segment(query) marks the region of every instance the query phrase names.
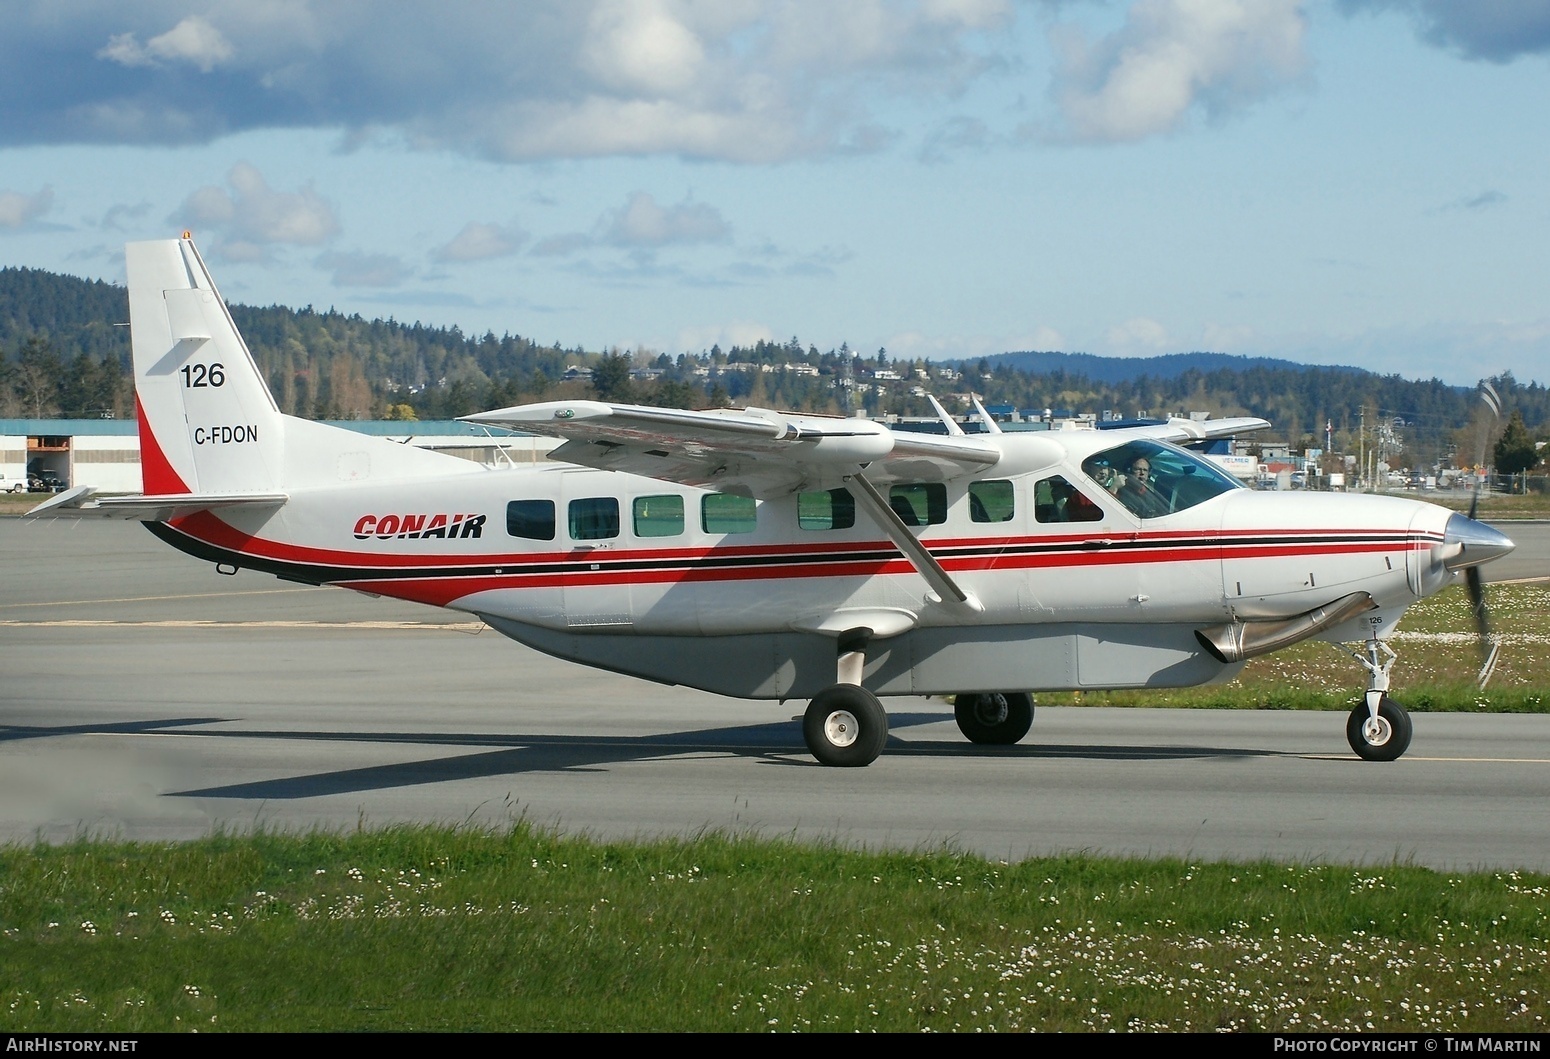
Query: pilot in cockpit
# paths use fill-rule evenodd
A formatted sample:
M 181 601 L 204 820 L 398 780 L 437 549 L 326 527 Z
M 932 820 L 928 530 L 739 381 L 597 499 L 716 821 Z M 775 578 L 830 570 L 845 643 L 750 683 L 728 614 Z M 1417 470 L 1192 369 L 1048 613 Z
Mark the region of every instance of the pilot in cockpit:
M 1126 480 L 1115 495 L 1140 518 L 1149 518 L 1170 514 L 1171 504 L 1158 488 L 1151 475 L 1151 462 L 1145 455 L 1135 457 L 1128 467 Z

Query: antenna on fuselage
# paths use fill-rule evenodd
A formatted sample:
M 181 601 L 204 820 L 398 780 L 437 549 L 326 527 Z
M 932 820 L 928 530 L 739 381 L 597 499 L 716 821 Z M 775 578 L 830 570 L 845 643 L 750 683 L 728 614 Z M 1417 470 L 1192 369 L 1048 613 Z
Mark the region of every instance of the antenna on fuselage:
M 981 403 L 978 397 L 971 393 L 970 398 L 974 408 L 984 425 L 986 433 L 1001 435 L 1002 431 L 999 426 L 992 418 Z
M 961 436 L 965 433 L 959 425 L 943 407 L 933 395 L 926 394 L 928 400 L 946 427 L 949 436 Z

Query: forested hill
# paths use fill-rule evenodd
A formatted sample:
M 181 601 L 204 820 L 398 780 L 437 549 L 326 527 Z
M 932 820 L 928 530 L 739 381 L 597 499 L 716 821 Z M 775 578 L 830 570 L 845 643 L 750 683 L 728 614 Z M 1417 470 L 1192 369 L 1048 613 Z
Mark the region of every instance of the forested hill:
M 1121 383 L 1143 375 L 1159 379 L 1173 379 L 1191 371 L 1206 373 L 1222 370 L 1247 371 L 1255 369 L 1306 371 L 1312 366 L 1281 359 L 1206 352 L 1189 352 L 1137 358 L 1108 357 L 1083 353 L 1018 351 L 1000 354 L 986 358 L 993 369 L 1003 364 L 1031 374 L 1064 373 L 1082 376 L 1095 382 Z M 1340 366 L 1323 370 L 1368 373 L 1362 368 Z
M 1452 448 L 1481 405 L 1471 389 L 1356 370 L 1198 352 L 1136 361 L 1075 354 L 1013 353 L 957 365 L 889 358 L 884 350 L 864 357 L 844 346 L 823 352 L 796 339 L 688 354 L 593 352 L 539 344 L 515 334 L 468 336 L 456 328 L 436 328 L 325 311 L 233 305 L 233 315 L 283 411 L 311 418 L 445 418 L 529 401 L 593 397 L 681 407 L 744 404 L 822 412 L 869 411 L 929 416 L 928 392 L 952 406 L 954 395 L 976 392 L 989 403 L 1059 411 L 1162 415 L 1203 411 L 1218 416 L 1248 414 L 1271 420 L 1275 435 L 1294 444 L 1322 444 L 1328 422 L 1337 450 L 1357 451 L 1357 427 L 1393 429 L 1414 463 L 1428 463 Z M 126 291 L 118 286 L 30 269 L 0 268 L 0 416 L 132 416 Z M 1509 375 L 1495 380 L 1507 413 L 1517 410 L 1536 435 L 1550 425 L 1550 393 L 1541 384 L 1520 385 Z
M 468 338 L 457 328 L 437 328 L 314 310 L 233 305 L 230 310 L 282 409 L 290 414 L 320 418 L 370 418 L 384 415 L 393 404 L 423 408 L 429 415 L 462 414 L 486 407 L 486 399 L 507 397 L 504 384 L 537 376 L 558 381 L 568 364 L 584 361 L 584 353 L 541 346 L 519 336 Z M 8 396 L 11 406 L 4 414 L 130 414 L 130 344 L 128 322 L 127 290 L 115 285 L 31 269 L 0 268 L 0 359 L 9 386 L 0 387 L 0 406 Z M 117 392 L 107 392 L 102 381 L 114 375 L 121 384 Z

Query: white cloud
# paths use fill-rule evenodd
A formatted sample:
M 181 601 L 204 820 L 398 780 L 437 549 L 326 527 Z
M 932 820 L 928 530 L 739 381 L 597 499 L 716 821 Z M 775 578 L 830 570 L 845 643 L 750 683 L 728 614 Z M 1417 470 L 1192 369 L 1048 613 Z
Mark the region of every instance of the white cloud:
M 1014 351 L 1059 351 L 1067 349 L 1066 339 L 1059 331 L 1041 324 L 1030 331 L 993 335 L 927 335 L 918 331 L 901 332 L 890 336 L 884 344 L 892 357 L 907 359 L 930 359 L 936 362 L 972 359 Z
M 649 193 L 638 190 L 630 193 L 622 207 L 606 211 L 600 216 L 591 233 L 572 232 L 553 235 L 540 240 L 531 251 L 536 256 L 566 256 L 591 247 L 610 246 L 630 251 L 639 257 L 666 246 L 728 242 L 731 237 L 731 227 L 715 207 L 687 198 L 675 205 L 664 207 Z
M 711 206 L 688 199 L 674 206 L 662 207 L 649 192 L 637 191 L 631 193 L 625 205 L 605 219 L 602 237 L 611 244 L 632 248 L 655 248 L 667 245 L 726 241 L 730 236 L 730 228 L 718 210 Z
M 185 62 L 206 73 L 231 59 L 235 53 L 231 44 L 209 21 L 195 14 L 185 18 L 168 31 L 150 39 L 142 47 L 133 32 L 112 35 L 107 44 L 96 53 L 97 57 L 131 67 L 159 65 L 163 62 Z
M 899 134 L 879 118 L 904 100 L 928 102 L 959 93 L 990 69 L 1005 68 L 1011 0 L 720 0 L 571 0 L 541 4 L 456 4 L 375 0 L 207 0 L 169 28 L 168 0 L 13 0 L 0 46 L 0 65 L 42 105 L 0 109 L 0 145 L 46 142 L 189 143 L 251 129 L 324 128 L 352 135 L 387 129 L 419 148 L 455 150 L 506 161 L 572 157 L 667 154 L 743 162 L 766 162 L 885 146 Z
M 1418 35 L 1429 44 L 1454 50 L 1468 59 L 1508 62 L 1521 55 L 1550 52 L 1550 0 L 1472 0 L 1466 3 L 1455 0 L 1340 0 L 1340 7 L 1348 12 L 1363 10 L 1398 10 L 1408 13 L 1416 24 Z
M 465 262 L 486 260 L 514 254 L 528 238 L 528 233 L 516 225 L 503 226 L 495 223 L 483 222 L 469 222 L 451 241 L 436 250 L 432 255 L 435 260 L 446 262 Z
M 320 267 L 333 272 L 332 282 L 336 286 L 369 287 L 395 287 L 400 285 L 413 273 L 396 256 L 351 252 L 330 252 L 319 256 L 315 263 Z
M 1137 317 L 1110 328 L 1105 332 L 1104 341 L 1109 353 L 1123 355 L 1142 353 L 1150 354 L 1167 349 L 1171 343 L 1167 330 L 1162 324 L 1149 318 Z
M 38 193 L 31 195 L 9 190 L 0 191 L 0 229 L 20 229 L 48 211 L 53 203 L 53 192 L 51 187 L 45 186 Z
M 581 53 L 582 66 L 608 88 L 654 95 L 675 95 L 688 90 L 701 77 L 706 56 L 696 32 L 675 18 L 668 4 L 646 0 L 606 0 L 593 10 L 589 23 L 589 33 Z
M 138 222 L 149 214 L 152 208 L 148 201 L 132 204 L 115 204 L 107 209 L 99 224 L 103 229 L 122 232 L 131 230 L 134 226 L 127 222 Z
M 1072 25 L 1059 26 L 1052 37 L 1064 60 L 1053 89 L 1068 135 L 1077 140 L 1106 142 L 1131 141 L 1177 129 L 1197 105 L 1213 115 L 1228 112 L 1260 99 L 1296 78 L 1304 68 L 1305 0 L 1137 0 L 1120 30 L 1094 43 Z
M 1452 385 L 1472 385 L 1480 379 L 1510 369 L 1521 383 L 1550 384 L 1550 316 L 1506 321 L 1430 321 L 1424 324 L 1364 329 L 1345 334 L 1299 333 L 1267 337 L 1253 353 L 1283 357 L 1305 363 L 1344 364 L 1386 370 L 1378 365 L 1398 365 L 1405 378 L 1439 378 Z
M 1253 348 L 1258 336 L 1254 328 L 1243 325 L 1229 325 L 1206 323 L 1202 329 L 1200 342 L 1197 348 L 1215 352 L 1240 353 Z
M 718 345 L 724 350 L 737 346 L 749 347 L 760 341 L 771 342 L 775 340 L 774 332 L 765 324 L 749 321 L 735 321 L 730 323 L 686 328 L 679 332 L 677 347 L 685 351 L 698 352 Z
M 242 260 L 256 260 L 254 249 L 274 244 L 318 246 L 338 235 L 340 227 L 332 207 L 309 184 L 294 192 L 273 191 L 259 170 L 248 162 L 238 162 L 227 175 L 228 187 L 208 186 L 192 192 L 168 222 L 197 231 L 205 227 L 224 234 L 228 241 L 220 253 L 229 258 L 239 254 Z

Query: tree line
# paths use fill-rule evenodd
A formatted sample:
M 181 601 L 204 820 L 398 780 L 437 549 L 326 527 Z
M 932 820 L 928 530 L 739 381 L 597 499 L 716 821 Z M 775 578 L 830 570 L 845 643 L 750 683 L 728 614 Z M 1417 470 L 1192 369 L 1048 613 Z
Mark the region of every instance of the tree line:
M 1462 465 L 1510 433 L 1520 461 L 1550 426 L 1550 391 L 1536 382 L 1521 384 L 1508 373 L 1492 379 L 1504 405 L 1502 421 L 1486 421 L 1472 389 L 1345 368 L 1283 365 L 1263 361 L 1106 381 L 1059 369 L 1034 372 L 1018 367 L 1018 353 L 961 362 L 890 357 L 885 348 L 866 354 L 844 345 L 824 351 L 795 337 L 673 355 L 658 351 L 586 350 L 510 334 L 465 335 L 459 328 L 430 327 L 312 308 L 232 306 L 231 312 L 283 412 L 312 419 L 447 418 L 533 401 L 598 398 L 674 407 L 763 406 L 819 413 L 930 416 L 929 392 L 948 404 L 972 391 L 988 403 L 1039 413 L 1106 412 L 1123 418 L 1194 412 L 1263 417 L 1291 444 L 1353 452 L 1381 429 L 1402 445 L 1408 466 L 1426 466 L 1455 451 Z M 0 416 L 127 417 L 134 415 L 126 291 L 119 286 L 32 269 L 0 268 Z

